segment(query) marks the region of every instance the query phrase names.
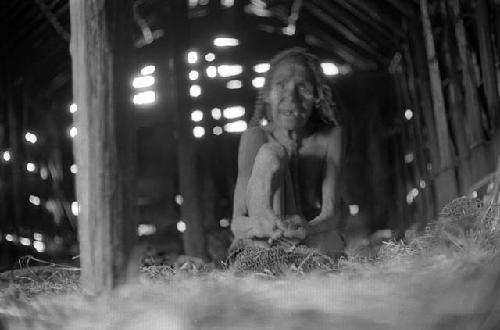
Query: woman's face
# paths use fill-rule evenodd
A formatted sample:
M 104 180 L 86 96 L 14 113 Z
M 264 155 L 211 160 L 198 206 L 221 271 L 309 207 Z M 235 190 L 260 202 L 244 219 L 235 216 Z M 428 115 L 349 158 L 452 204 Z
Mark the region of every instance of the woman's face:
M 272 120 L 277 127 L 289 130 L 297 129 L 305 126 L 309 119 L 313 110 L 315 95 L 314 81 L 311 72 L 300 59 L 292 58 L 286 58 L 277 64 L 270 78 L 270 87 L 267 101 L 270 107 Z

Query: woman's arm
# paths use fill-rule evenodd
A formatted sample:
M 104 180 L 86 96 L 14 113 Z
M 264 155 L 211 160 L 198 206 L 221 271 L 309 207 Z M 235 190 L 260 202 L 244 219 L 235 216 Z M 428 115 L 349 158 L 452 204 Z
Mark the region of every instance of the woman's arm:
M 322 183 L 322 206 L 320 214 L 308 223 L 308 234 L 313 234 L 326 231 L 333 229 L 339 229 L 340 221 L 336 212 L 336 205 L 338 196 L 339 184 L 339 180 L 344 150 L 343 151 L 342 127 L 334 127 L 329 133 L 327 137 L 327 148 L 325 157 L 324 172 Z
M 246 216 L 248 213 L 246 202 L 246 192 L 248 183 L 257 153 L 260 148 L 266 141 L 266 137 L 264 131 L 258 127 L 256 128 L 252 128 L 244 132 L 241 137 L 238 154 L 238 175 L 234 192 L 233 209 L 233 218 L 240 216 Z

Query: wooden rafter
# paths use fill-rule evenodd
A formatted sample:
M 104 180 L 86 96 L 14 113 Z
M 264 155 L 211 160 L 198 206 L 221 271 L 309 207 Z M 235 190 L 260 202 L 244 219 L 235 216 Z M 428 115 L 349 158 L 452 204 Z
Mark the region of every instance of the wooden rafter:
M 376 62 L 365 54 L 360 53 L 357 49 L 352 47 L 344 42 L 335 34 L 328 34 L 324 32 L 325 30 L 320 27 L 314 26 L 308 26 L 307 30 L 309 32 L 325 42 L 328 46 L 329 51 L 335 53 L 341 57 L 346 59 L 346 62 L 361 70 L 365 70 L 372 69 L 378 66 Z M 305 12 L 302 14 L 305 16 L 309 15 L 309 13 Z
M 314 16 L 321 20 L 316 24 L 322 24 L 332 30 L 337 37 L 343 44 L 348 45 L 351 49 L 355 50 L 359 54 L 364 54 L 364 57 L 371 59 L 380 64 L 385 64 L 386 60 L 382 55 L 373 49 L 368 45 L 351 33 L 344 27 L 335 22 L 326 14 L 319 8 L 310 2 L 309 2 L 304 5 L 304 9 L 306 9 Z
M 395 33 L 401 37 L 404 35 L 401 31 L 401 25 L 397 18 L 381 10 L 380 9 L 375 1 L 353 0 L 348 1 L 356 8 L 358 12 L 362 12 L 368 15 L 371 19 L 375 21 L 377 25 L 384 26 L 391 33 Z
M 410 1 L 411 2 L 409 2 L 405 0 L 384 0 L 388 3 L 393 7 L 397 9 L 397 10 L 408 18 L 411 18 L 418 17 L 418 5 Z
M 337 21 L 355 34 L 360 38 L 371 44 L 373 48 L 380 50 L 383 53 L 387 53 L 389 49 L 391 50 L 397 47 L 397 42 L 393 39 L 389 39 L 375 31 L 368 26 L 356 16 L 352 14 L 345 9 L 334 2 L 328 3 L 328 4 L 322 1 L 317 0 L 313 0 L 313 2 L 326 12 L 331 18 Z

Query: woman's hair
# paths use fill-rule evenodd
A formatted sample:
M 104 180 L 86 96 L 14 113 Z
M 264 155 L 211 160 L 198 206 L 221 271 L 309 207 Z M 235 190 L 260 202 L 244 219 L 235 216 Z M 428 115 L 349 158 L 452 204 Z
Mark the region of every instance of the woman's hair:
M 254 112 L 249 126 L 258 126 L 261 120 L 265 119 L 271 123 L 272 119 L 269 106 L 266 100 L 270 92 L 270 81 L 277 64 L 287 59 L 297 60 L 305 65 L 307 69 L 311 72 L 314 86 L 316 100 L 314 103 L 314 108 L 309 121 L 313 126 L 319 126 L 326 125 L 339 126 L 341 122 L 339 115 L 339 110 L 336 102 L 334 102 L 332 92 L 324 75 L 319 61 L 317 57 L 309 53 L 303 48 L 296 47 L 278 53 L 270 62 L 270 70 L 266 73 L 265 83 L 263 87 L 259 92 L 257 96 Z

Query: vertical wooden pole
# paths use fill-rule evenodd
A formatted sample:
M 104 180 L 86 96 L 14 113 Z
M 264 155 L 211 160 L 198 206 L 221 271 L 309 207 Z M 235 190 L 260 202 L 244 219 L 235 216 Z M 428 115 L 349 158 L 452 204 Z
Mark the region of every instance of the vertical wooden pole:
M 471 56 L 466 36 L 465 28 L 461 12 L 459 0 L 448 0 L 448 5 L 452 10 L 452 14 L 450 17 L 455 27 L 455 38 L 456 38 L 461 70 L 462 72 L 462 83 L 464 88 L 465 98 L 465 119 L 467 123 L 465 127 L 469 148 L 474 148 L 481 143 L 482 139 L 481 114 L 481 108 L 478 99 L 476 84 L 474 74 L 472 67 Z
M 82 288 L 91 293 L 97 293 L 113 288 L 125 279 L 128 257 L 135 236 L 134 211 L 135 199 L 133 185 L 134 164 L 135 132 L 131 130 L 130 79 L 129 72 L 130 51 L 132 46 L 131 33 L 128 28 L 133 26 L 132 15 L 132 2 L 128 0 L 70 0 L 71 30 L 71 44 L 74 100 L 79 108 L 74 118 L 78 133 L 74 141 L 74 154 L 78 170 L 76 177 L 76 195 L 81 210 L 78 217 L 80 248 L 81 282 Z
M 181 208 L 181 218 L 186 224 L 186 230 L 183 234 L 184 248 L 186 254 L 207 260 L 205 237 L 203 225 L 202 191 L 201 186 L 200 171 L 197 167 L 197 146 L 194 140 L 189 120 L 190 104 L 187 80 L 186 54 L 189 46 L 189 25 L 187 4 L 185 0 L 173 0 L 173 14 L 171 20 L 172 45 L 173 55 L 172 67 L 174 74 L 174 83 L 173 87 L 174 97 L 177 101 L 177 121 L 179 185 L 181 195 L 185 198 Z
M 449 201 L 457 196 L 457 185 L 451 157 L 449 135 L 448 125 L 446 115 L 446 110 L 441 81 L 440 69 L 434 44 L 434 39 L 427 0 L 420 0 L 421 17 L 427 57 L 432 98 L 433 102 L 433 109 L 437 133 L 437 140 L 439 148 L 439 169 L 436 178 L 438 206 L 441 207 Z
M 481 70 L 483 85 L 487 101 L 488 109 L 489 125 L 488 130 L 491 136 L 495 130 L 499 127 L 499 123 L 500 111 L 495 64 L 495 60 L 493 54 L 489 11 L 488 0 L 477 0 L 475 16 L 476 20 L 480 59 L 481 65 Z
M 460 194 L 465 193 L 471 183 L 470 171 L 468 159 L 469 155 L 469 150 L 466 133 L 465 111 L 461 87 L 458 70 L 451 37 L 453 31 L 450 27 L 450 22 L 446 2 L 440 2 L 439 5 L 442 22 L 442 35 L 440 44 L 444 67 L 445 76 L 448 82 L 446 87 L 447 93 L 447 98 L 449 107 L 448 112 L 451 120 L 450 121 L 453 141 L 456 148 L 457 160 L 457 170 L 459 181 L 458 189 Z
M 427 63 L 423 42 L 420 31 L 420 26 L 414 21 L 409 21 L 408 28 L 409 47 L 405 53 L 405 57 L 407 61 L 408 86 L 412 92 L 414 103 L 418 109 L 414 119 L 422 133 L 426 148 L 421 150 L 420 159 L 423 159 L 424 164 L 422 164 L 425 175 L 427 198 L 429 207 L 427 220 L 431 220 L 434 216 L 437 209 L 435 194 L 433 193 L 436 189 L 428 164 L 434 165 L 437 169 L 439 162 L 439 155 L 437 141 L 435 123 L 432 108 L 431 94 L 429 89 Z

